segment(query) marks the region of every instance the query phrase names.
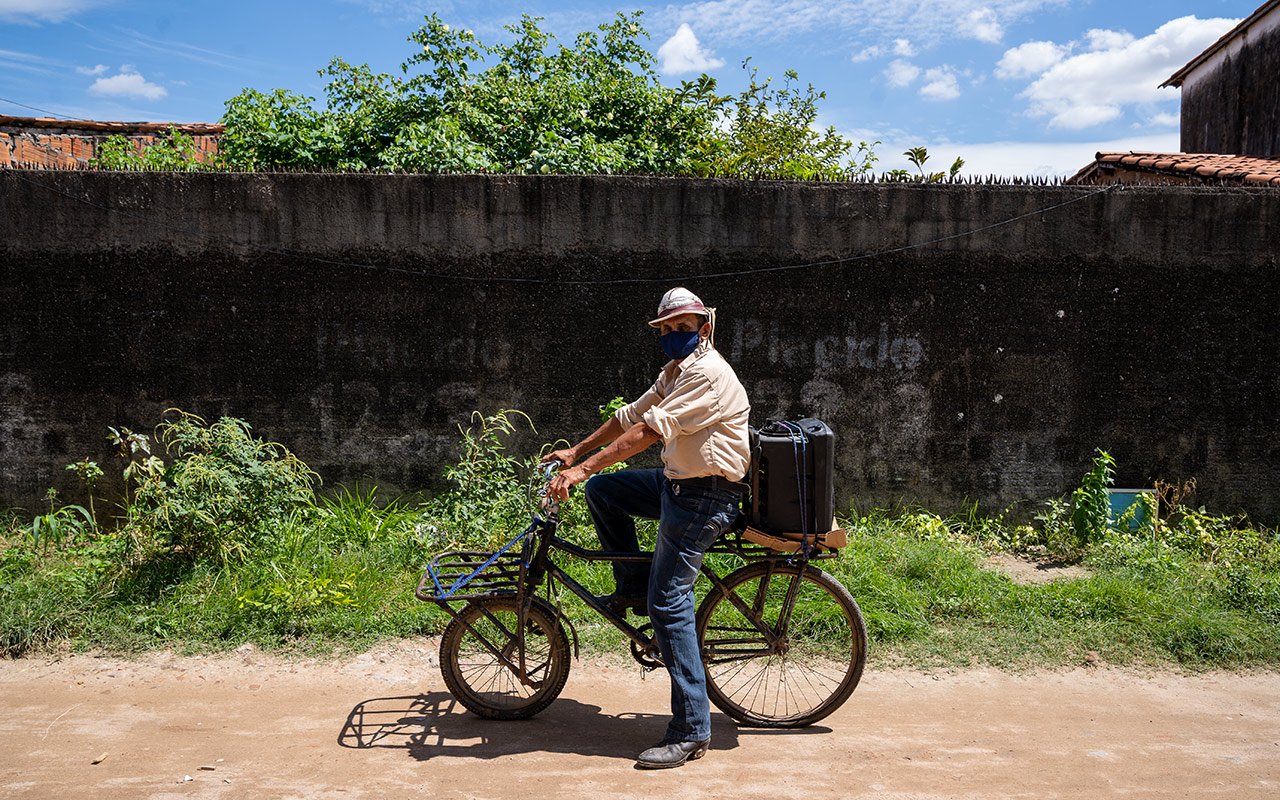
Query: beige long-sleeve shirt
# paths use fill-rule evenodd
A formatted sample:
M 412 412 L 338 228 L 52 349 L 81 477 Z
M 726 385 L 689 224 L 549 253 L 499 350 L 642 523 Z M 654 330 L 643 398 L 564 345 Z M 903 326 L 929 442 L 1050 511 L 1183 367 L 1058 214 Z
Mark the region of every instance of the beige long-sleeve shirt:
M 722 476 L 735 481 L 742 480 L 749 468 L 750 458 L 748 431 L 749 404 L 745 390 L 731 367 L 709 341 L 703 341 L 694 352 L 682 360 L 667 362 L 652 387 L 639 398 L 616 412 L 615 416 L 626 430 L 641 421 L 661 436 L 664 443 L 662 454 L 665 475 L 671 479 L 711 476 Z

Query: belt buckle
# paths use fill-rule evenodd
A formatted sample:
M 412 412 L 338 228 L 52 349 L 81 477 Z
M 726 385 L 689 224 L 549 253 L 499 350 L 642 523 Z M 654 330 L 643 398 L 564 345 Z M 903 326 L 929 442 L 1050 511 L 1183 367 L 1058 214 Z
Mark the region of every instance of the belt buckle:
M 673 482 L 672 487 L 673 494 L 678 495 L 680 494 L 680 484 L 677 482 Z

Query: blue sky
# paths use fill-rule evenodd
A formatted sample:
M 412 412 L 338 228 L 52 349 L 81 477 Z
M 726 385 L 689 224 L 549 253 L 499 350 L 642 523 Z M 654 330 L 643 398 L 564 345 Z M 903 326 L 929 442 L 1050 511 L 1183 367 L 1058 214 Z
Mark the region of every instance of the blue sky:
M 245 87 L 285 87 L 318 97 L 322 84 L 315 72 L 334 55 L 390 72 L 411 52 L 405 38 L 425 13 L 438 12 L 446 21 L 475 30 L 485 41 L 506 35 L 502 29 L 524 12 L 546 17 L 546 26 L 564 40 L 611 17 L 616 10 L 643 10 L 664 81 L 674 85 L 705 70 L 730 90 L 743 84 L 742 60 L 750 56 L 763 75 L 779 76 L 790 67 L 828 94 L 821 121 L 857 139 L 880 140 L 881 168 L 901 166 L 901 150 L 924 144 L 938 163 L 963 155 L 972 174 L 1071 174 L 1098 150 L 1177 150 L 1178 91 L 1156 86 L 1259 5 L 1260 0 L 707 0 L 695 2 L 583 2 L 579 0 L 440 0 L 335 0 L 190 3 L 112 0 L 0 0 L 0 114 L 39 115 L 14 101 L 69 116 L 101 119 L 215 121 L 225 100 Z

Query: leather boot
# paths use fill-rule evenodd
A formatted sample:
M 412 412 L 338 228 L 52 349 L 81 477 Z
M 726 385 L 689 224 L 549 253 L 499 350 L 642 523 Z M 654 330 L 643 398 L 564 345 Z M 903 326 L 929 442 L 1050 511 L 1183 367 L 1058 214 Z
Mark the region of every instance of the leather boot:
M 673 742 L 655 746 L 643 751 L 638 758 L 636 767 L 644 769 L 661 769 L 679 767 L 687 761 L 699 759 L 705 755 L 708 749 L 710 739 L 699 741 Z

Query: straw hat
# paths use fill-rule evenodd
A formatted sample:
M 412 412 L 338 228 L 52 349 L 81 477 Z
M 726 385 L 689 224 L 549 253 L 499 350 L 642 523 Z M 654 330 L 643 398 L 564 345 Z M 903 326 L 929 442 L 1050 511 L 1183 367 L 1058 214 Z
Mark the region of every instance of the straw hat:
M 683 314 L 692 313 L 710 317 L 715 310 L 704 305 L 702 301 L 690 291 L 682 287 L 676 287 L 665 293 L 658 306 L 657 317 L 647 324 L 652 327 L 659 327 L 663 321 Z

